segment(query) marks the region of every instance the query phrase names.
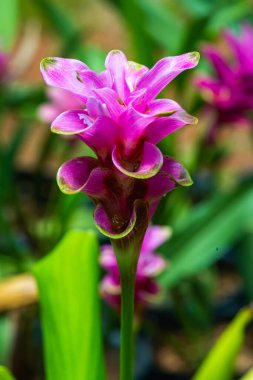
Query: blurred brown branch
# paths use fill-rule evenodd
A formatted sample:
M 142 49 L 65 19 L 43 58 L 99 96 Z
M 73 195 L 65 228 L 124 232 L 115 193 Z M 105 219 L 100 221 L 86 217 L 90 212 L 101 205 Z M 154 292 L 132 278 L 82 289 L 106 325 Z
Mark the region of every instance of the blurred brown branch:
M 37 286 L 34 277 L 28 273 L 23 274 L 9 278 L 5 280 L 0 281 L 0 312 L 8 311 L 22 307 L 27 306 L 36 302 L 38 295 Z

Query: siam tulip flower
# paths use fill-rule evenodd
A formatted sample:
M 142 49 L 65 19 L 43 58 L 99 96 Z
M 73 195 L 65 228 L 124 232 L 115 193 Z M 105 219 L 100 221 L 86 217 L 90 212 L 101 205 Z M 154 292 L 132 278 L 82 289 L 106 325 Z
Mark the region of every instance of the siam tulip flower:
M 179 185 L 187 186 L 191 184 L 190 176 L 180 163 L 169 157 L 164 157 L 156 144 L 168 135 L 187 124 L 196 123 L 196 119 L 185 112 L 177 102 L 167 99 L 156 99 L 157 95 L 180 73 L 197 65 L 199 57 L 199 53 L 189 53 L 174 57 L 168 57 L 159 61 L 150 69 L 142 65 L 128 61 L 122 52 L 116 50 L 109 53 L 105 62 L 106 69 L 100 73 L 93 72 L 87 65 L 77 60 L 58 58 L 45 58 L 41 64 L 41 74 L 48 85 L 69 91 L 73 97 L 78 97 L 82 103 L 81 107 L 63 112 L 52 123 L 51 130 L 58 134 L 75 135 L 91 148 L 98 158 L 84 157 L 77 157 L 63 164 L 57 174 L 58 185 L 65 194 L 86 193 L 96 204 L 94 219 L 99 229 L 108 236 L 114 239 L 118 239 L 128 235 L 136 226 L 138 210 L 142 217 L 147 210 L 149 220 L 161 197 Z
M 210 131 L 210 139 L 214 138 L 219 127 L 225 124 L 232 124 L 244 126 L 252 126 L 252 119 L 249 114 L 253 109 L 253 29 L 249 24 L 242 27 L 241 35 L 236 36 L 229 30 L 224 30 L 224 38 L 230 50 L 232 60 L 227 59 L 222 52 L 212 46 L 207 46 L 204 50 L 204 55 L 211 64 L 214 71 L 214 76 L 200 76 L 196 78 L 196 84 L 201 89 L 203 96 L 206 100 L 209 106 L 216 114 L 216 119 Z
M 82 101 L 77 97 L 68 91 L 60 88 L 50 88 L 47 90 L 48 102 L 41 105 L 38 110 L 38 115 L 41 120 L 46 123 L 52 123 L 56 117 L 65 111 L 72 109 L 77 109 L 83 107 Z
M 122 52 L 116 50 L 109 53 L 105 62 L 106 69 L 100 73 L 93 72 L 87 65 L 77 60 L 58 58 L 45 58 L 41 64 L 42 76 L 48 85 L 66 90 L 82 101 L 83 107 L 63 112 L 52 123 L 51 130 L 56 133 L 71 136 L 75 135 L 93 150 L 97 157 L 77 157 L 63 164 L 58 171 L 57 180 L 60 188 L 64 193 L 71 194 L 85 192 L 96 204 L 94 219 L 100 231 L 110 237 L 119 267 L 121 290 L 121 353 L 120 380 L 133 380 L 133 328 L 135 281 L 140 250 L 149 221 L 161 197 L 179 185 L 187 186 L 191 184 L 190 176 L 180 163 L 169 157 L 164 157 L 156 144 L 171 133 L 187 124 L 196 123 L 196 119 L 186 113 L 176 101 L 165 99 L 156 99 L 157 95 L 180 73 L 197 65 L 199 57 L 199 53 L 190 53 L 179 56 L 165 58 L 157 62 L 151 69 L 127 60 Z
M 135 293 L 135 304 L 138 309 L 148 304 L 155 302 L 160 294 L 160 288 L 155 279 L 155 277 L 165 269 L 166 265 L 166 261 L 160 256 L 156 255 L 155 250 L 167 240 L 168 240 L 171 234 L 171 230 L 167 227 L 154 226 L 150 226 L 147 230 L 141 247 L 139 259 L 137 267 Z M 100 262 L 103 268 L 108 272 L 103 279 L 101 283 L 101 295 L 106 301 L 118 310 L 120 310 L 121 293 L 120 278 L 120 274 L 112 245 L 104 245 L 101 249 L 101 253 Z

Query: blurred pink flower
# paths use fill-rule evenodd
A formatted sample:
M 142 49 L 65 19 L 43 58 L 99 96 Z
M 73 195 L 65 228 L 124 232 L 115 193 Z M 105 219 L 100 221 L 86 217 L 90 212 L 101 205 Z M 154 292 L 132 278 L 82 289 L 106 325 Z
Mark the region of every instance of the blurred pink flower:
M 0 51 L 0 84 L 4 83 L 9 75 L 9 71 L 8 67 L 9 61 L 7 54 L 2 51 Z
M 169 157 L 164 157 L 156 144 L 169 134 L 187 124 L 196 123 L 196 119 L 186 113 L 177 102 L 167 99 L 155 99 L 165 86 L 184 70 L 197 66 L 199 53 L 189 53 L 174 57 L 167 57 L 157 62 L 150 70 L 142 65 L 128 61 L 121 51 L 116 50 L 109 53 L 105 62 L 106 70 L 99 73 L 90 70 L 87 65 L 77 60 L 58 58 L 45 58 L 41 64 L 41 74 L 48 85 L 69 91 L 83 103 L 82 107 L 64 112 L 53 121 L 50 129 L 56 133 L 66 135 L 75 135 L 91 148 L 96 154 L 98 158 L 78 157 L 63 164 L 57 174 L 58 185 L 64 193 L 71 194 L 82 191 L 90 196 L 97 206 L 94 215 L 98 228 L 104 233 L 113 238 L 123 237 L 133 230 L 136 220 L 135 203 L 140 200 L 148 204 L 151 216 L 161 197 L 179 185 L 189 186 L 192 182 L 188 174 L 181 164 Z
M 155 253 L 155 250 L 167 240 L 168 240 L 171 235 L 171 231 L 169 227 L 150 226 L 147 230 L 142 246 L 138 263 L 137 269 L 135 293 L 135 301 L 137 308 L 156 301 L 159 296 L 161 291 L 155 277 L 165 269 L 166 265 L 166 261 Z M 112 245 L 104 245 L 101 249 L 100 264 L 108 272 L 102 280 L 100 289 L 102 297 L 110 304 L 118 310 L 120 310 L 121 291 L 120 280 L 120 274 Z
M 216 114 L 216 119 L 210 131 L 210 139 L 214 138 L 218 128 L 225 124 L 236 124 L 242 126 L 252 126 L 252 116 L 248 113 L 253 110 L 253 28 L 249 25 L 244 25 L 241 30 L 241 34 L 237 36 L 229 30 L 225 30 L 223 35 L 232 56 L 232 61 L 224 57 L 224 52 L 220 51 L 213 46 L 206 46 L 203 53 L 211 64 L 214 71 L 214 75 L 197 76 L 196 83 L 201 90 L 203 96 L 211 108 Z
M 41 105 L 38 110 L 38 115 L 41 120 L 45 123 L 52 123 L 55 118 L 65 111 L 70 109 L 74 109 L 83 107 L 83 102 L 77 97 L 70 92 L 66 90 L 59 88 L 52 88 L 47 89 L 48 102 Z

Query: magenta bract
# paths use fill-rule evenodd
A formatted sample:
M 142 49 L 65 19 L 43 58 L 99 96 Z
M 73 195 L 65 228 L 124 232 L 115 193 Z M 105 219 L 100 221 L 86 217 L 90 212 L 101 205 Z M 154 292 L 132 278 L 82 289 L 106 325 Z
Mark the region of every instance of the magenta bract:
M 106 70 L 99 73 L 92 71 L 83 63 L 74 59 L 46 58 L 41 63 L 42 76 L 47 84 L 68 91 L 74 98 L 78 98 L 82 105 L 78 108 L 65 111 L 54 120 L 51 126 L 53 132 L 64 135 L 75 135 L 94 151 L 97 158 L 82 157 L 76 158 L 62 165 L 57 174 L 57 180 L 60 188 L 64 193 L 71 194 L 82 191 L 90 196 L 97 205 L 94 216 L 99 229 L 112 238 L 119 238 L 125 236 L 132 230 L 136 218 L 134 206 L 136 200 L 146 201 L 153 212 L 161 197 L 178 185 L 191 185 L 191 179 L 185 169 L 176 161 L 163 155 L 156 144 L 169 134 L 187 124 L 196 123 L 196 119 L 185 112 L 175 101 L 155 98 L 166 85 L 184 70 L 197 66 L 199 53 L 190 53 L 162 59 L 150 69 L 142 65 L 128 61 L 122 52 L 116 50 L 109 53 L 105 62 Z
M 209 136 L 214 137 L 219 126 L 226 124 L 234 124 L 242 126 L 251 126 L 252 122 L 247 113 L 253 109 L 253 28 L 249 25 L 244 25 L 241 30 L 241 34 L 237 36 L 229 30 L 224 31 L 223 36 L 230 51 L 232 60 L 226 57 L 224 53 L 212 46 L 206 46 L 203 53 L 211 64 L 214 71 L 214 76 L 197 76 L 196 83 L 202 92 L 203 96 L 209 105 L 216 114 L 216 119 Z
M 154 302 L 158 297 L 160 293 L 160 288 L 155 278 L 159 274 L 166 268 L 166 261 L 155 253 L 156 249 L 167 240 L 168 240 L 171 234 L 171 230 L 166 227 L 154 226 L 150 226 L 147 230 L 142 246 L 138 263 L 136 276 L 135 301 L 137 309 L 147 304 Z M 121 291 L 120 280 L 120 274 L 114 252 L 111 245 L 104 245 L 101 249 L 100 264 L 108 272 L 104 277 L 101 283 L 101 295 L 105 300 L 118 310 L 120 310 Z

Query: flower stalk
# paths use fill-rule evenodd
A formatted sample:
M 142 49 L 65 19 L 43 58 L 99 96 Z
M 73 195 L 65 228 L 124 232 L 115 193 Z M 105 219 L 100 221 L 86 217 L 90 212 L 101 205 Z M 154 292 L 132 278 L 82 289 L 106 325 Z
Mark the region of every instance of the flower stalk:
M 134 334 L 133 330 L 134 312 L 134 298 L 135 290 L 136 268 L 124 268 L 121 272 L 121 287 L 122 291 L 121 296 L 121 339 L 120 362 L 120 380 L 132 380 L 134 375 Z
M 123 238 L 117 239 L 111 239 L 120 273 L 121 287 L 121 329 L 120 352 L 120 380 L 132 380 L 134 375 L 134 327 L 133 329 L 134 321 L 135 289 L 137 266 L 144 236 L 148 226 L 149 207 L 146 202 L 138 201 L 136 204 L 137 221 L 131 233 Z

